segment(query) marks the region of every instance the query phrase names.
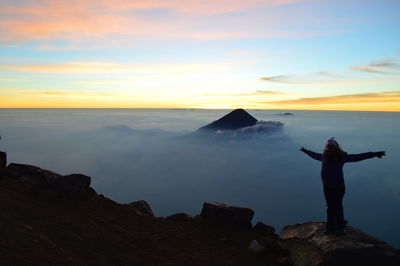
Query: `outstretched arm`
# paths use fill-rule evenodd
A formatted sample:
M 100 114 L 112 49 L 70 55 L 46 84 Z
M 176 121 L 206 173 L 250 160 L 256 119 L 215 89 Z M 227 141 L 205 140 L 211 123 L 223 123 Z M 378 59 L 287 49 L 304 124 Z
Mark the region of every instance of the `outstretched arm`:
M 322 161 L 322 154 L 318 153 L 308 150 L 303 147 L 301 147 L 300 151 L 304 152 L 305 153 L 312 158 L 319 161 Z
M 386 155 L 385 151 L 381 151 L 377 152 L 370 152 L 358 154 L 347 154 L 344 158 L 344 162 L 356 162 L 372 158 L 376 157 L 381 158 Z

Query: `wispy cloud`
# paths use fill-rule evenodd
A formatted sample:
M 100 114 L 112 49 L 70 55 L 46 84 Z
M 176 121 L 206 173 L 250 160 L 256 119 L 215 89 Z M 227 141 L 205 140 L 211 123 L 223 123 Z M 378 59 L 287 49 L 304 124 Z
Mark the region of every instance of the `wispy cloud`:
M 260 80 L 265 81 L 271 82 L 284 83 L 290 83 L 290 80 L 291 76 L 285 75 L 280 75 L 276 76 L 264 77 L 260 78 Z
M 74 81 L 73 84 L 82 85 L 97 85 L 112 84 L 121 81 L 121 80 L 112 79 L 110 80 L 92 80 L 78 81 Z
M 350 66 L 349 69 L 353 70 L 357 70 L 371 73 L 384 74 L 395 74 L 393 73 L 392 73 L 384 71 L 378 70 L 381 68 L 373 67 L 362 67 L 354 66 Z
M 0 5 L 0 41 L 14 43 L 36 40 L 46 41 L 53 40 L 66 40 L 74 42 L 86 42 L 95 39 L 99 42 L 106 37 L 108 44 L 118 43 L 122 39 L 133 41 L 144 39 L 175 38 L 214 39 L 261 37 L 305 37 L 331 34 L 328 30 L 301 32 L 294 30 L 283 30 L 282 23 L 282 17 L 287 17 L 275 10 L 267 15 L 254 14 L 243 19 L 234 15 L 255 11 L 261 8 L 266 9 L 289 4 L 309 1 L 307 0 L 220 0 L 216 1 L 190 0 L 185 1 L 175 0 L 128 1 L 124 0 L 107 1 L 103 0 L 82 0 L 60 1 L 40 0 L 36 1 L 22 0 L 15 4 L 10 3 Z M 289 25 L 297 25 L 304 20 L 291 16 L 291 19 L 284 19 L 285 23 Z M 40 49 L 56 49 L 54 45 L 40 45 Z M 215 18 L 223 15 L 222 19 Z M 281 27 L 273 27 L 277 25 Z
M 379 74 L 394 75 L 400 75 L 400 72 L 398 72 L 400 69 L 400 65 L 396 62 L 398 62 L 398 60 L 392 59 L 388 59 L 386 60 L 382 60 L 373 62 L 366 66 L 350 66 L 349 69 L 353 70 L 357 70 L 366 72 Z
M 370 66 L 377 67 L 391 69 L 399 69 L 400 67 L 398 63 L 396 63 L 400 60 L 392 59 L 387 59 L 385 60 L 376 61 L 370 64 L 372 65 Z
M 344 104 L 377 103 L 391 103 L 396 102 L 400 103 L 400 91 L 387 91 L 389 92 L 373 93 L 353 94 L 332 96 L 303 98 L 287 100 L 271 101 L 263 102 L 269 104 L 285 106 L 293 106 L 316 105 L 331 105 Z
M 159 64 L 153 63 L 131 64 L 124 64 L 112 62 L 67 62 L 69 63 L 47 64 L 31 64 L 33 65 L 25 64 L 0 64 L 0 69 L 4 69 L 27 72 L 40 73 L 74 74 L 105 73 L 124 73 L 147 74 L 158 74 L 162 73 L 177 74 L 200 72 L 205 72 L 230 68 L 232 64 L 228 62 L 214 63 L 203 63 Z M 81 81 L 83 85 L 86 81 Z
M 275 91 L 257 90 L 256 91 L 248 93 L 236 93 L 228 94 L 230 93 L 212 94 L 205 94 L 201 96 L 222 97 L 234 97 L 253 96 L 261 96 L 278 95 L 282 95 L 286 93 Z
M 334 75 L 332 72 L 324 70 L 320 70 L 322 71 L 318 71 L 317 74 L 322 75 L 330 76 Z
M 396 82 L 400 81 L 400 78 L 379 78 L 381 79 L 374 78 L 362 79 L 360 78 L 356 79 L 357 78 L 350 79 L 337 76 L 334 80 L 334 76 L 331 76 L 331 79 L 319 79 L 313 76 L 294 76 L 282 75 L 280 76 L 263 77 L 259 79 L 267 82 L 277 83 L 281 83 L 293 85 L 311 85 L 309 86 L 316 85 L 350 85 L 369 84 L 373 84 L 391 82 Z
M 348 67 L 348 70 L 355 70 L 369 73 L 390 75 L 393 77 L 386 77 L 376 78 L 376 76 L 367 77 L 354 75 L 355 74 L 348 71 L 343 74 L 325 70 L 318 71 L 314 73 L 299 75 L 280 75 L 261 77 L 260 80 L 275 83 L 281 83 L 297 85 L 346 85 L 369 84 L 391 82 L 395 82 L 400 81 L 400 78 L 394 77 L 392 75 L 400 75 L 400 66 L 397 59 L 388 59 L 386 60 L 382 60 L 371 63 L 367 66 L 352 66 Z
M 90 97 L 90 98 L 97 97 L 117 97 L 118 95 L 114 93 L 105 93 L 89 91 L 63 91 L 59 90 L 45 91 L 32 91 L 20 90 L 19 94 L 31 96 L 48 97 L 71 97 L 75 98 Z

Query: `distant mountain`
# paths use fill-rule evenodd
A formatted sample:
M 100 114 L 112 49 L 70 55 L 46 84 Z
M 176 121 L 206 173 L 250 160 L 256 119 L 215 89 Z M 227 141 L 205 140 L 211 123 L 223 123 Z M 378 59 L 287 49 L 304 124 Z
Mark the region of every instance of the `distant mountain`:
M 258 121 L 258 120 L 249 114 L 249 113 L 242 109 L 237 109 L 217 120 L 207 125 L 200 128 L 199 131 L 214 131 L 214 132 L 218 130 L 235 130 L 241 128 L 255 125 Z
M 116 125 L 112 126 L 107 126 L 100 129 L 101 131 L 113 133 L 127 134 L 131 134 L 135 132 L 135 130 L 125 125 Z

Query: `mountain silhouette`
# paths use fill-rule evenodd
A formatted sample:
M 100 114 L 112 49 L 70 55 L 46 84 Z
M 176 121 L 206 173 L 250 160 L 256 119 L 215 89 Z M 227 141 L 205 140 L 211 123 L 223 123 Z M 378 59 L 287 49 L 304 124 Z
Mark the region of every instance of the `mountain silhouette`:
M 229 130 L 234 130 L 245 127 L 252 126 L 256 124 L 258 120 L 249 114 L 249 113 L 242 109 L 237 109 L 217 120 L 207 125 L 200 128 L 199 131 L 206 131 Z

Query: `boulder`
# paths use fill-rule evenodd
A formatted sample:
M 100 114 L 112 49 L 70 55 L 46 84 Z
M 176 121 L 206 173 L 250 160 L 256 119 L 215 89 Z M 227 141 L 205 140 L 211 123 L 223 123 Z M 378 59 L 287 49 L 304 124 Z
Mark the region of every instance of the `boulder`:
M 261 222 L 257 222 L 255 226 L 254 226 L 252 230 L 256 233 L 263 236 L 267 236 L 271 238 L 276 238 L 275 229 L 274 227 L 267 225 Z
M 36 184 L 39 183 L 43 183 L 48 182 L 62 176 L 58 174 L 35 166 L 23 164 L 20 164 L 12 163 L 6 168 L 20 178 L 24 179 Z
M 252 231 L 256 234 L 256 239 L 251 242 L 249 247 L 248 250 L 257 253 L 265 251 L 278 250 L 282 249 L 280 248 L 278 241 L 278 237 L 275 233 L 275 228 L 271 226 L 265 224 L 261 222 L 257 222 L 257 224 L 253 227 Z
M 90 189 L 91 178 L 88 176 L 80 174 L 70 174 L 72 175 L 60 176 L 47 182 L 38 184 L 34 189 L 37 191 L 50 193 L 68 197 L 68 198 L 77 199 L 81 198 L 86 197 L 93 194 L 97 194 L 91 187 Z
M 258 253 L 265 251 L 275 251 L 282 250 L 282 248 L 277 240 L 277 238 L 266 236 L 262 237 L 258 237 L 258 239 L 254 239 L 250 244 L 248 250 L 253 252 Z
M 175 214 L 165 217 L 165 219 L 173 221 L 182 222 L 190 222 L 194 221 L 195 217 L 189 215 L 185 213 L 178 213 L 176 214 Z
M 2 169 L 6 168 L 7 164 L 7 154 L 4 152 L 0 152 L 0 169 Z
M 345 266 L 391 266 L 400 265 L 400 256 L 399 251 L 393 248 L 384 242 L 372 236 L 365 234 L 361 230 L 351 227 L 346 227 L 344 235 L 341 236 L 329 235 L 324 234 L 326 224 L 322 222 L 311 222 L 307 223 L 285 226 L 280 236 L 282 246 L 290 251 L 292 261 L 294 266 L 334 266 L 338 265 Z
M 251 252 L 256 253 L 260 253 L 268 251 L 268 248 L 263 245 L 260 244 L 257 240 L 253 240 L 249 245 L 248 250 Z
M 91 177 L 80 174 L 72 174 L 63 176 L 59 174 L 35 166 L 29 165 L 12 163 L 7 168 L 2 170 L 1 176 L 4 176 L 26 180 L 33 184 L 32 188 L 33 192 L 45 193 L 74 199 L 87 198 L 93 198 L 97 196 L 96 191 L 90 187 L 91 181 Z
M 143 200 L 138 200 L 140 201 L 137 201 L 127 204 L 128 207 L 134 211 L 137 215 L 144 216 L 149 216 L 154 217 L 154 214 L 150 206 L 147 202 Z
M 254 215 L 254 211 L 248 208 L 233 206 L 228 206 L 224 204 L 213 202 L 204 202 L 202 210 L 200 216 L 206 219 L 221 225 L 226 226 L 232 229 L 243 230 L 250 230 L 252 227 L 251 221 Z

